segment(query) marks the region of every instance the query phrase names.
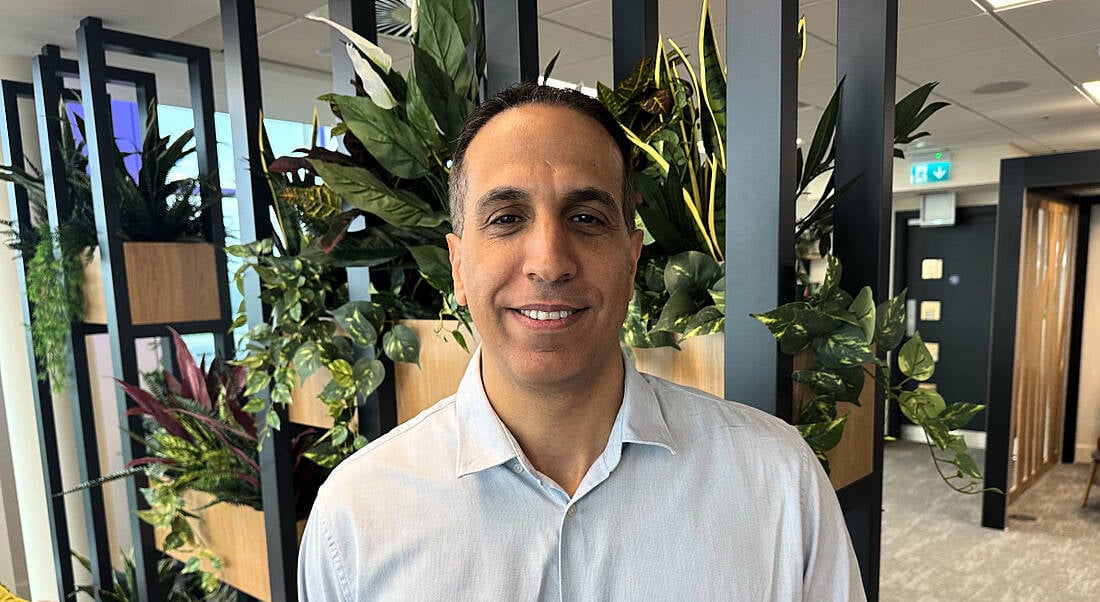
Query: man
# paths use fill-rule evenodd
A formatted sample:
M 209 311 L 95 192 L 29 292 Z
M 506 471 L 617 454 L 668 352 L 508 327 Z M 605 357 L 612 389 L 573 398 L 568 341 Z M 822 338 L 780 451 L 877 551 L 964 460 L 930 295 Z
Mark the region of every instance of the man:
M 628 142 L 611 116 L 596 101 L 576 92 L 521 84 L 484 103 L 470 117 L 454 156 L 451 191 L 454 232 L 448 238 L 456 295 L 469 309 L 483 341 L 457 392 L 344 461 L 323 486 L 307 526 L 298 564 L 301 600 L 863 600 L 859 574 L 834 493 L 817 460 L 792 427 L 764 413 L 636 372 L 619 347 L 618 336 L 632 292 L 643 235 L 634 225 Z

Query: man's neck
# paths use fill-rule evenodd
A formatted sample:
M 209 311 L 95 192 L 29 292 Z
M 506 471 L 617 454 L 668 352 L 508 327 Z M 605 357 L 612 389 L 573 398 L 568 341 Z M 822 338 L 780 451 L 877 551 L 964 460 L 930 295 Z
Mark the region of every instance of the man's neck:
M 493 409 L 520 445 L 524 453 L 538 471 L 553 479 L 572 498 L 590 467 L 605 449 L 615 420 L 623 401 L 624 383 L 624 369 L 620 358 L 612 369 L 597 371 L 598 377 L 549 388 L 533 388 L 524 386 L 496 371 L 494 366 L 482 358 L 483 384 Z

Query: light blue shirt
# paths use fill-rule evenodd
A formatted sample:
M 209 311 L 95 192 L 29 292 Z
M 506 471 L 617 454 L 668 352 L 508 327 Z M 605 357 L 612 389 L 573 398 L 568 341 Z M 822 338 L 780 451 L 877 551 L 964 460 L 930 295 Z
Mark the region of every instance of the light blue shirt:
M 475 354 L 457 392 L 367 446 L 340 464 L 322 487 L 304 533 L 298 564 L 299 597 L 303 602 L 377 600 L 412 601 L 467 600 L 517 601 L 714 600 L 864 600 L 859 571 L 835 494 L 818 461 L 793 427 L 763 412 L 637 372 L 626 359 L 623 402 L 604 452 L 593 464 L 572 498 L 532 466 L 488 402 L 480 379 L 480 352 Z

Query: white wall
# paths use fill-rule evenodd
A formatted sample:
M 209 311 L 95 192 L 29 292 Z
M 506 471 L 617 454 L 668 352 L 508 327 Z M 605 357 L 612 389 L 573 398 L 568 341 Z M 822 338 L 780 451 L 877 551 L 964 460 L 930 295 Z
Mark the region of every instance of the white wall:
M 1088 266 L 1085 289 L 1085 310 L 1080 322 L 1082 330 L 1081 365 L 1079 387 L 1075 462 L 1089 462 L 1091 451 L 1096 449 L 1097 439 L 1100 435 L 1100 372 L 1097 368 L 1100 364 L 1100 208 L 1094 208 L 1091 217 L 1088 257 Z
M 5 483 L 3 494 L 6 512 L 11 501 L 11 493 L 17 493 L 16 503 L 24 536 L 23 549 L 7 550 L 12 556 L 24 555 L 27 566 L 30 594 L 35 599 L 59 599 L 54 573 L 49 524 L 46 509 L 47 502 L 36 425 L 24 332 L 21 295 L 16 274 L 16 265 L 7 249 L 0 250 L 0 331 L 4 339 L 0 347 L 0 384 L 3 388 L 5 416 L 11 439 L 9 451 L 0 449 L 0 453 L 10 453 L 15 475 L 15 483 Z M 0 56 L 0 77 L 30 82 L 30 60 Z M 6 186 L 0 186 L 0 218 L 9 219 L 9 202 Z

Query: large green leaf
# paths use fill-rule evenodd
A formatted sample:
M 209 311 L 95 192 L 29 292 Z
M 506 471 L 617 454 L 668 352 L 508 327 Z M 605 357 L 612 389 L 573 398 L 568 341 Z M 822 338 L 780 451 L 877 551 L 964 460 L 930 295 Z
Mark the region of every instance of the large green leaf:
M 816 337 L 813 341 L 813 348 L 819 362 L 831 368 L 836 368 L 860 365 L 871 362 L 875 359 L 864 339 L 864 332 L 858 327 L 846 324 L 825 335 Z
M 826 315 L 812 307 L 807 302 L 796 302 L 787 304 L 763 314 L 751 314 L 769 329 L 779 342 L 781 350 L 784 354 L 792 355 L 803 349 L 817 336 L 832 331 L 841 325 L 840 321 Z
M 454 292 L 454 286 L 449 258 L 447 251 L 434 245 L 422 245 L 409 249 L 415 259 L 420 274 L 436 289 L 446 294 Z
M 902 391 L 897 399 L 900 408 L 907 418 L 919 424 L 936 417 L 945 410 L 946 404 L 943 398 L 938 392 L 923 388 L 918 388 L 911 391 Z
M 420 341 L 415 332 L 404 324 L 397 324 L 383 335 L 383 351 L 390 360 L 419 364 Z
M 392 225 L 403 227 L 434 227 L 446 221 L 446 214 L 433 211 L 429 205 L 407 190 L 393 189 L 387 186 L 366 168 L 337 164 L 314 160 L 310 164 L 330 187 L 340 195 L 349 205 L 378 216 Z
M 699 76 L 702 96 L 706 109 L 706 114 L 700 118 L 705 133 L 703 140 L 707 147 L 707 154 L 718 155 L 717 149 L 723 147 L 726 128 L 726 78 L 723 71 L 724 64 L 719 53 L 709 12 L 708 0 L 704 0 L 700 30 L 700 53 Z
M 838 289 L 842 271 L 842 267 L 840 261 L 834 255 L 829 255 L 826 259 L 827 264 L 825 277 L 822 284 L 816 292 L 815 296 L 823 301 L 828 300 Z
M 440 146 L 441 141 L 439 127 L 428 103 L 421 91 L 420 79 L 426 79 L 426 75 L 419 74 L 415 68 L 409 72 L 408 81 L 408 93 L 405 106 L 409 122 L 420 136 L 426 147 L 433 147 Z
M 320 350 L 315 341 L 309 340 L 298 347 L 293 356 L 293 363 L 300 379 L 304 380 L 310 377 L 321 366 L 321 357 Z
M 838 445 L 842 437 L 847 414 L 831 421 L 802 425 L 796 425 L 796 427 L 810 446 L 816 452 L 825 452 L 834 448 Z
M 894 349 L 900 342 L 905 332 L 905 312 L 906 292 L 904 289 L 900 294 L 879 305 L 876 312 L 876 328 L 874 340 L 880 352 L 885 352 Z
M 807 385 L 815 396 L 829 396 L 835 398 L 841 396 L 845 393 L 845 384 L 841 378 L 836 374 L 829 371 L 821 370 L 800 370 L 792 373 L 792 380 Z
M 415 179 L 425 176 L 430 171 L 429 155 L 423 141 L 410 124 L 393 111 L 380 108 L 367 97 L 348 96 L 332 94 L 320 97 L 335 105 L 345 125 L 379 163 L 395 176 L 406 179 Z
M 798 189 L 803 190 L 817 177 L 829 169 L 832 165 L 833 143 L 839 112 L 839 104 L 843 86 L 843 78 L 835 90 L 820 119 L 804 161 L 804 166 L 798 184 Z
M 858 325 L 863 332 L 865 343 L 871 343 L 874 337 L 876 326 L 876 315 L 874 302 L 871 289 L 865 285 L 849 307 L 849 311 L 855 316 Z
M 682 289 L 670 295 L 668 300 L 661 312 L 660 317 L 655 325 L 654 330 L 682 333 L 686 325 L 700 308 L 699 296 L 686 289 Z
M 722 332 L 724 328 L 724 312 L 716 306 L 706 306 L 689 319 L 683 330 L 683 335 L 680 341 L 696 336 L 703 336 Z
M 414 37 L 414 46 L 418 46 L 434 59 L 452 79 L 455 87 L 463 97 L 467 96 L 471 88 L 472 77 L 466 52 L 466 44 L 470 38 L 468 33 L 464 38 L 462 28 L 457 21 L 453 12 L 460 0 L 452 2 L 418 2 L 418 29 Z
M 921 338 L 919 331 L 901 347 L 898 356 L 898 367 L 903 374 L 918 381 L 927 381 L 935 372 L 935 363 L 931 354 Z
M 441 4 L 441 8 L 449 13 L 450 17 L 454 20 L 462 37 L 462 40 L 464 45 L 469 43 L 474 30 L 475 18 L 473 3 L 469 0 L 447 0 Z M 420 3 L 422 11 L 424 3 Z
M 372 309 L 369 302 L 363 301 L 351 301 L 330 312 L 340 326 L 346 331 L 353 342 L 357 345 L 367 348 L 373 347 L 377 340 L 377 332 L 371 320 Z
M 938 417 L 948 430 L 953 430 L 962 428 L 971 421 L 971 419 L 984 409 L 984 405 L 959 402 L 949 405 Z
M 434 58 L 414 44 L 413 49 L 413 68 L 416 86 L 421 96 L 433 115 L 446 140 L 450 142 L 457 139 L 464 125 L 466 117 L 470 109 L 468 101 L 456 92 L 454 83 L 450 76 L 442 70 Z
M 385 376 L 385 368 L 381 361 L 371 358 L 360 358 L 355 364 L 352 371 L 353 379 L 353 385 L 356 389 L 357 393 L 362 396 L 368 395 L 376 390 L 383 380 Z
M 682 290 L 688 290 L 694 292 L 701 292 L 707 290 L 724 275 L 722 268 L 715 260 L 708 255 L 697 251 L 688 251 L 669 258 L 664 271 L 665 288 L 670 295 Z

